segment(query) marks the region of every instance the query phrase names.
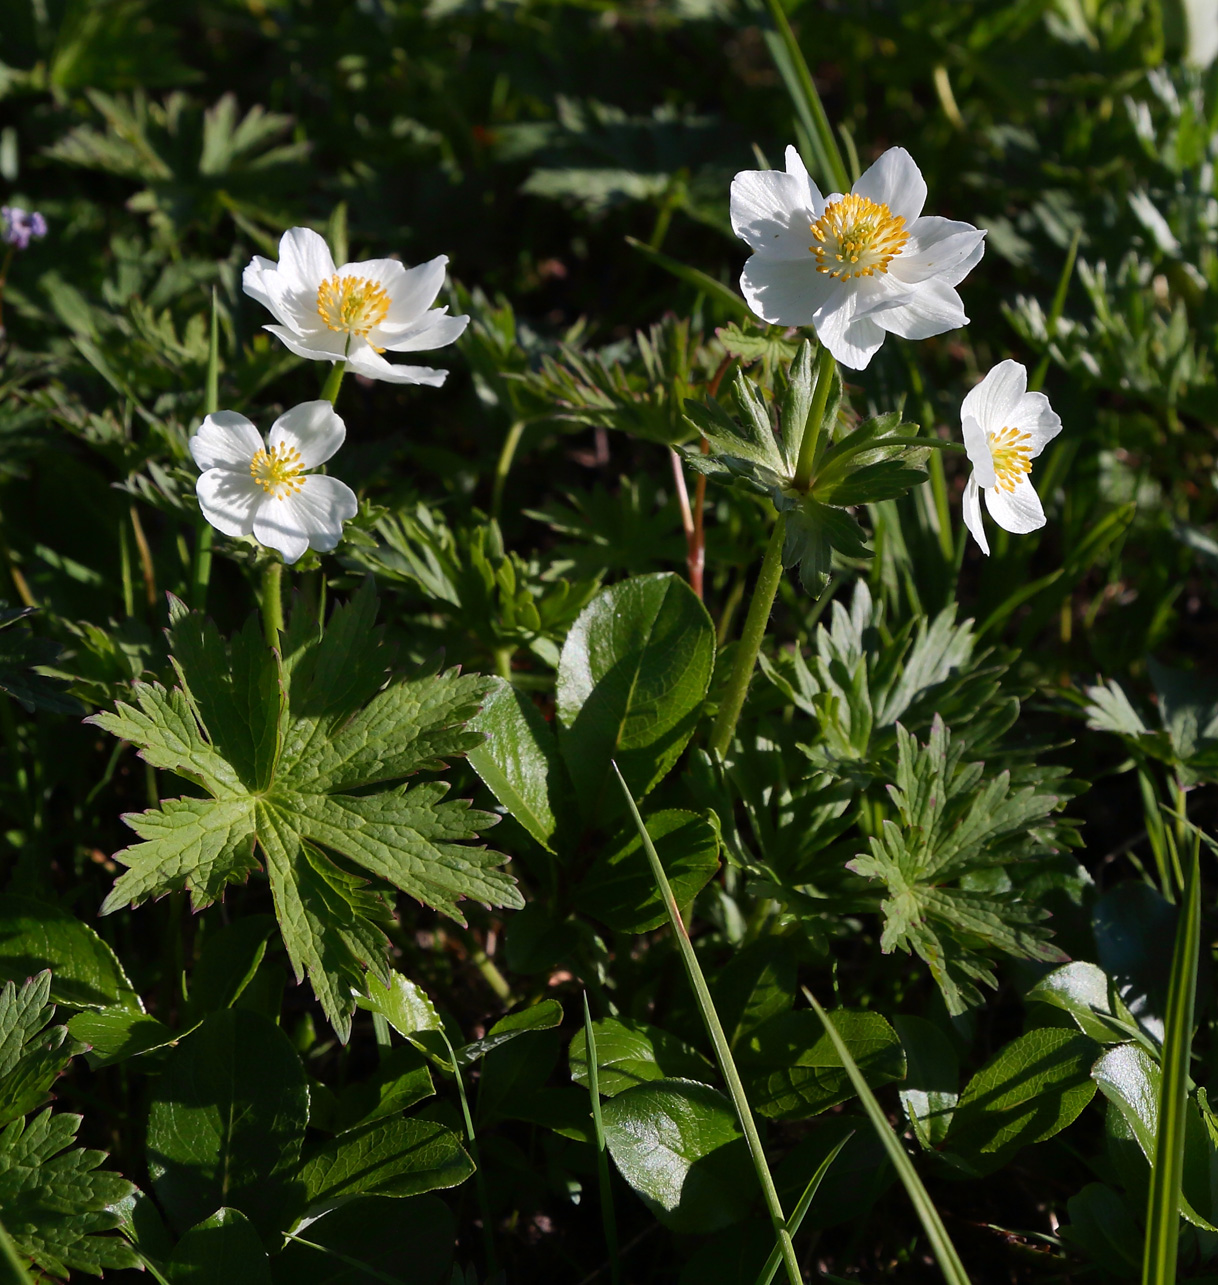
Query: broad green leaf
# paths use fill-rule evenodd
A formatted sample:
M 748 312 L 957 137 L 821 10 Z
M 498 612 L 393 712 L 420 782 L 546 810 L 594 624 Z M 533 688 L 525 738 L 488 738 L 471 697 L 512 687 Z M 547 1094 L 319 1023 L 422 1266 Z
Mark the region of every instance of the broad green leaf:
M 302 1188 L 297 1211 L 313 1216 L 355 1195 L 405 1197 L 457 1186 L 473 1173 L 474 1167 L 455 1133 L 436 1122 L 399 1117 L 374 1121 L 345 1132 L 314 1149 L 300 1166 L 295 1180 Z
M 444 1038 L 444 1024 L 426 991 L 397 972 L 390 974 L 387 986 L 371 974 L 367 976 L 364 994 L 357 999 L 359 1007 L 381 1014 L 389 1024 L 414 1046 L 445 1067 L 451 1066 L 450 1049 Z
M 940 1029 L 925 1019 L 904 1015 L 893 1017 L 893 1024 L 906 1055 L 907 1069 L 900 1091 L 900 1098 L 915 1135 L 922 1146 L 929 1150 L 936 1149 L 945 1141 L 959 1095 L 957 1056 L 950 1042 Z
M 1099 965 L 1113 981 L 1117 994 L 1142 1031 L 1157 1045 L 1163 1041 L 1171 958 L 1163 943 L 1174 939 L 1177 911 L 1158 891 L 1141 881 L 1131 881 L 1115 885 L 1098 899 L 1092 911 L 1092 927 L 1096 941 Z
M 239 1209 L 265 1238 L 281 1228 L 295 1200 L 292 1183 L 308 1119 L 308 1090 L 304 1070 L 286 1035 L 264 1018 L 239 1008 L 212 1013 L 169 1057 L 149 1108 L 147 1131 L 148 1166 L 156 1196 L 172 1224 L 182 1232 L 223 1206 Z
M 601 1105 L 607 1146 L 620 1173 L 664 1226 L 681 1233 L 707 1233 L 738 1221 L 749 1214 L 755 1183 L 746 1145 L 730 1100 L 706 1084 L 680 1080 L 658 1080 L 629 1088 Z
M 70 1270 L 100 1276 L 104 1270 L 135 1267 L 139 1260 L 121 1236 L 104 1234 L 119 1226 L 122 1218 L 113 1208 L 132 1193 L 132 1185 L 117 1174 L 98 1168 L 106 1155 L 98 1150 L 68 1149 L 75 1142 L 82 1116 L 45 1110 L 31 1119 L 15 1119 L 0 1132 L 0 1205 L 4 1227 L 20 1253 L 52 1276 L 67 1278 Z
M 166 1266 L 166 1275 L 171 1285 L 215 1285 L 218 1281 L 228 1285 L 273 1285 L 268 1258 L 257 1232 L 239 1210 L 221 1207 L 216 1213 L 189 1230 L 177 1244 Z
M 468 760 L 497 799 L 537 842 L 551 852 L 556 825 L 557 801 L 565 785 L 565 773 L 559 756 L 555 734 L 529 697 L 501 678 L 494 678 L 480 712 L 469 722 L 469 730 L 485 734 L 485 741 L 467 751 Z
M 646 1024 L 606 1019 L 593 1024 L 597 1059 L 599 1092 L 611 1098 L 638 1084 L 664 1079 L 678 1079 L 704 1081 L 714 1072 L 712 1066 L 702 1055 L 670 1033 Z M 589 1080 L 586 1033 L 581 1031 L 572 1038 L 568 1051 L 570 1074 L 576 1083 L 586 1085 Z
M 705 608 L 685 582 L 671 573 L 632 578 L 601 592 L 579 615 L 563 646 L 557 680 L 557 712 L 560 748 L 584 815 L 600 809 L 612 759 L 616 761 L 636 797 L 644 795 L 663 778 L 685 747 L 699 716 L 712 673 L 715 651 L 714 628 Z M 614 791 L 607 810 L 619 810 Z
M 772 365 L 793 360 L 800 348 L 796 341 L 786 338 L 784 330 L 778 327 L 757 328 L 749 320 L 745 322 L 747 330 L 735 321 L 717 329 L 716 334 L 726 352 L 750 362 L 761 359 Z
M 734 1047 L 743 1035 L 768 1019 L 791 1008 L 794 1001 L 798 963 L 798 947 L 790 936 L 768 936 L 736 950 L 725 966 L 716 972 L 712 986 L 714 1001 L 730 1043 Z
M 270 1260 L 274 1285 L 367 1285 L 382 1278 L 414 1285 L 445 1285 L 456 1241 L 456 1222 L 447 1205 L 437 1197 L 425 1196 L 397 1200 L 385 1197 L 360 1196 L 321 1216 Z
M 79 1013 L 68 1021 L 68 1030 L 74 1039 L 87 1046 L 86 1059 L 91 1067 L 98 1069 L 165 1046 L 181 1038 L 185 1031 L 175 1031 L 149 1015 L 129 1008 L 113 1007 L 106 1009 Z
M 509 1014 L 495 1023 L 483 1038 L 464 1045 L 456 1050 L 456 1062 L 459 1067 L 468 1066 L 520 1035 L 530 1032 L 551 1029 L 561 1024 L 564 1010 L 558 1000 L 548 999 Z
M 49 1087 L 66 1067 L 76 1049 L 69 1041 L 66 1026 L 49 1026 L 55 1010 L 49 1003 L 51 973 L 44 970 L 20 987 L 9 981 L 0 990 L 0 1126 L 15 1120 L 47 1101 Z
M 376 1067 L 367 1078 L 347 1085 L 338 1097 L 335 1121 L 336 1132 L 342 1132 L 369 1121 L 397 1115 L 434 1091 L 432 1079 L 422 1054 L 412 1046 L 397 1046 L 383 1051 Z
M 1092 1098 L 1096 1087 L 1089 1073 L 1099 1047 L 1087 1036 L 1058 1027 L 1031 1030 L 1008 1044 L 972 1078 L 960 1096 L 948 1134 L 948 1145 L 978 1169 L 990 1169 L 1007 1160 L 1017 1149 L 1051 1138 L 1072 1122 Z
M 1143 1239 L 1138 1220 L 1124 1199 L 1112 1188 L 1099 1183 L 1089 1183 L 1067 1201 L 1069 1221 L 1059 1229 L 1059 1235 L 1066 1244 L 1080 1249 L 1109 1273 L 1121 1279 L 1135 1279 L 1142 1265 Z
M 813 1012 L 806 1010 L 781 1012 L 748 1032 L 736 1045 L 737 1061 L 748 1088 L 750 1101 L 760 1115 L 778 1119 L 806 1119 L 855 1096 L 849 1076 L 829 1035 Z M 889 1022 L 879 1013 L 840 1009 L 830 1015 L 833 1025 L 870 1085 L 877 1085 L 903 1078 L 907 1066 L 900 1041 Z
M 142 1007 L 116 955 L 92 928 L 61 907 L 7 892 L 0 902 L 0 981 L 21 982 L 45 968 L 52 970 L 50 1000 L 76 1007 L 100 1007 L 119 1004 L 138 1010 Z
M 34 636 L 22 621 L 37 609 L 30 607 L 10 608 L 0 600 L 0 690 L 17 701 L 29 712 L 41 709 L 53 713 L 80 716 L 84 711 L 79 701 L 67 694 L 61 681 L 38 672 L 39 668 L 53 665 L 58 659 L 61 649 L 58 643 Z
M 1083 961 L 1075 961 L 1054 970 L 1041 979 L 1027 994 L 1026 1000 L 1044 1002 L 1069 1013 L 1083 1033 L 1099 1043 L 1116 1043 L 1137 1037 L 1138 1033 L 1112 1011 L 1109 980 L 1104 971 L 1094 964 Z
M 189 1026 L 202 1019 L 207 1013 L 227 1008 L 234 1004 L 252 980 L 266 953 L 267 940 L 275 927 L 275 919 L 269 915 L 250 915 L 237 919 L 206 938 L 197 962 L 191 972 L 188 1002 L 184 1023 Z
M 598 858 L 576 890 L 574 899 L 577 907 L 614 930 L 635 934 L 650 931 L 665 923 L 668 915 L 651 873 L 638 831 L 632 824 L 617 834 L 606 851 Z M 687 907 L 718 870 L 719 835 L 711 816 L 680 810 L 664 810 L 647 815 L 646 825 L 679 904 Z
M 438 780 L 389 788 L 390 783 L 420 771 L 434 771 L 481 740 L 466 728 L 487 688 L 483 678 L 424 670 L 409 679 L 388 680 L 389 655 L 375 626 L 376 600 L 369 582 L 319 630 L 301 609 L 282 638 L 283 659 L 266 647 L 255 618 L 226 645 L 211 623 L 174 602 L 169 637 L 179 684 L 171 692 L 155 684 L 135 684 L 135 703 L 93 717 L 99 726 L 137 745 L 148 763 L 193 781 L 208 796 L 167 799 L 159 808 L 125 818 L 143 841 L 116 855 L 126 867 L 103 906 L 104 912 L 188 887 L 196 910 L 218 899 L 229 882 L 244 882 L 264 862 L 285 944 L 298 980 L 306 974 L 341 1039 L 349 1033 L 354 991 L 361 990 L 366 969 L 387 979 L 386 942 L 381 925 L 389 921 L 391 889 L 398 889 L 464 923 L 457 904 L 469 896 L 494 905 L 523 904 L 500 854 L 466 843 L 495 820 L 460 801 L 442 801 L 448 787 Z

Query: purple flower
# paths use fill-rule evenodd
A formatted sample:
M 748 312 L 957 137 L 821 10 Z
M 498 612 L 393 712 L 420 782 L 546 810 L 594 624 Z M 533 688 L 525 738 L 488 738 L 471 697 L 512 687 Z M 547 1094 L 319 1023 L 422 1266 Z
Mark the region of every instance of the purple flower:
M 47 233 L 46 220 L 40 212 L 28 212 L 20 207 L 2 206 L 0 210 L 0 240 L 20 250 L 27 249 L 31 239 L 42 239 Z

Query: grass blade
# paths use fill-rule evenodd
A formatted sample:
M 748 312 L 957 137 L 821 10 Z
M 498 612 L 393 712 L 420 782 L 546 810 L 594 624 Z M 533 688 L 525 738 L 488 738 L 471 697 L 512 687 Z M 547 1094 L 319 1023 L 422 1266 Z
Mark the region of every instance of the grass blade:
M 741 1125 L 775 1231 L 790 1285 L 802 1285 L 802 1275 L 795 1257 L 791 1238 L 750 1107 L 724 1031 L 667 877 L 629 788 L 614 761 L 613 768 L 636 826 L 654 878 L 665 905 L 691 986 Z
M 1188 1085 L 1200 936 L 1199 844 L 1195 839 L 1176 935 L 1166 1012 L 1157 1134 L 1148 1201 L 1147 1228 L 1143 1266 L 1143 1285 L 1175 1285 L 1178 1250 L 1180 1197 L 1183 1171 Z
M 707 295 L 742 319 L 748 318 L 752 315 L 745 300 L 728 286 L 699 269 L 688 266 L 635 238 L 626 236 L 626 242 L 658 266 Z
M 796 1234 L 824 1177 L 846 1144 L 854 1134 L 850 1133 L 843 1137 L 824 1159 L 813 1175 L 796 1205 L 787 1225 L 789 1232 L 792 1237 Z M 770 1285 L 782 1261 L 781 1246 L 776 1244 L 756 1281 L 756 1285 Z
M 214 529 L 205 518 L 200 517 L 200 523 L 197 534 L 191 581 L 191 605 L 196 609 L 204 611 L 211 572 Z M 214 414 L 218 409 L 219 353 L 219 320 L 216 292 L 213 286 L 211 304 L 209 348 L 204 397 L 204 415 Z
M 908 1194 L 926 1233 L 945 1280 L 951 1285 L 969 1285 L 969 1278 L 941 1219 L 910 1158 L 904 1150 L 841 1037 L 823 1009 L 807 989 L 802 991 L 824 1026 L 860 1099 Z
M 15 1285 L 33 1285 L 33 1281 L 5 1228 L 0 1223 L 0 1279 Z
M 612 1283 L 619 1285 L 621 1274 L 615 1214 L 611 1187 L 601 1109 L 595 1036 L 585 991 L 583 998 L 584 1005 L 588 1082 L 595 1133 L 601 1212 Z

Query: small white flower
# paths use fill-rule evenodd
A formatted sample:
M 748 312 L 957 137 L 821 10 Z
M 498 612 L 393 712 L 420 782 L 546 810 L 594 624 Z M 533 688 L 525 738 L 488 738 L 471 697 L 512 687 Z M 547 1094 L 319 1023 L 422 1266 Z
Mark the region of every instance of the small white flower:
M 262 544 L 279 551 L 287 564 L 295 563 L 309 547 L 325 553 L 335 548 L 341 538 L 343 522 L 357 514 L 358 502 L 350 487 L 335 477 L 307 473 L 327 461 L 345 441 L 346 427 L 329 402 L 322 400 L 299 404 L 276 419 L 265 442 L 251 421 L 236 412 L 223 411 L 208 415 L 189 443 L 196 464 L 203 471 L 196 485 L 201 510 L 209 523 L 224 534 L 234 537 L 252 535 Z
M 1046 520 L 1041 503 L 1029 479 L 1032 459 L 1039 455 L 1046 444 L 1061 432 L 1061 421 L 1042 392 L 1027 392 L 1027 370 L 1022 364 L 1007 359 L 993 368 L 965 397 L 960 411 L 966 452 L 974 467 L 963 496 L 964 522 L 985 554 L 990 552 L 982 523 L 979 491 L 984 491 L 986 506 L 992 518 L 1006 530 L 1020 535 L 1044 527 Z
M 917 165 L 904 148 L 889 148 L 855 183 L 850 194 L 822 196 L 794 147 L 786 148 L 786 171 L 745 171 L 736 175 L 731 188 L 732 229 L 754 250 L 741 275 L 741 289 L 752 311 L 768 323 L 790 326 L 813 325 L 819 339 L 842 365 L 861 371 L 890 333 L 917 340 L 963 326 L 968 320 L 955 287 L 982 257 L 984 232 L 966 223 L 921 214 L 928 189 Z
M 430 308 L 444 282 L 447 255 L 409 269 L 395 259 L 378 259 L 349 263 L 337 269 L 324 239 L 311 229 L 296 227 L 281 237 L 278 264 L 256 255 L 243 271 L 243 291 L 267 307 L 281 324 L 264 326 L 295 354 L 310 359 L 347 362 L 353 371 L 371 378 L 406 384 L 442 385 L 448 372 L 427 367 L 392 364 L 379 355 L 385 351 L 402 352 L 427 351 L 455 342 L 468 324 L 468 316 L 448 317 L 446 307 Z

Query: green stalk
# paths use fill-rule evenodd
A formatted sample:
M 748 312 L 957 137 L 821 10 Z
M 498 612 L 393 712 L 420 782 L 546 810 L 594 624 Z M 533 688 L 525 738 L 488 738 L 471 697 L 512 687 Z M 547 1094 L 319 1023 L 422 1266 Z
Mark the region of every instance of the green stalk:
M 1200 940 L 1199 841 L 1195 837 L 1189 872 L 1178 921 L 1165 1020 L 1161 1081 L 1154 1161 L 1151 1174 L 1142 1280 L 1144 1285 L 1175 1285 L 1179 1237 L 1179 1219 L 1188 1101 L 1189 1069 Z
M 1081 225 L 1076 229 L 1071 242 L 1055 292 L 1046 324 L 1046 331 L 1049 343 L 1051 343 L 1064 308 L 1069 285 L 1073 272 L 1082 233 Z M 1050 359 L 1047 349 L 1036 367 L 1028 383 L 1028 391 L 1040 391 L 1048 370 Z
M 802 1285 L 802 1275 L 796 1258 L 787 1224 L 750 1107 L 723 1028 L 670 884 L 628 786 L 614 761 L 613 767 L 644 847 L 654 880 L 662 896 L 687 975 L 696 998 L 705 1026 L 713 1044 L 718 1064 L 734 1104 L 777 1238 L 790 1285 Z
M 612 1285 L 620 1285 L 621 1275 L 615 1213 L 612 1194 L 601 1108 L 595 1038 L 586 992 L 583 997 L 584 1006 L 588 1081 L 597 1152 L 598 1181 L 603 1228 L 608 1256 Z
M 788 89 L 802 115 L 808 116 L 818 144 L 822 160 L 829 172 L 826 176 L 837 188 L 840 193 L 848 193 L 851 187 L 848 172 L 803 53 L 793 34 L 780 0 L 767 0 L 767 5 L 781 44 L 789 60 L 795 83 L 791 84 L 788 76 Z M 788 70 L 780 65 L 780 73 Z
M 264 634 L 268 647 L 275 648 L 279 647 L 279 637 L 284 627 L 282 596 L 282 581 L 283 563 L 276 558 L 267 564 L 263 574 L 262 591 L 262 613 L 264 625 Z
M 947 1285 L 970 1285 L 968 1276 L 929 1194 L 922 1183 L 912 1162 L 895 1135 L 884 1113 L 836 1028 L 811 993 L 804 986 L 803 993 L 821 1021 L 857 1094 L 864 1109 L 908 1193 L 929 1240 Z
M 205 610 L 212 563 L 214 529 L 205 518 L 200 518 L 191 577 L 191 605 L 198 610 Z M 209 351 L 204 397 L 204 416 L 213 414 L 218 410 L 219 350 L 219 324 L 216 292 L 213 286 L 210 326 Z
M 334 1249 L 309 1240 L 290 1232 L 284 1232 L 286 1238 L 318 1252 L 357 1270 L 358 1276 L 366 1276 L 389 1285 L 406 1285 L 400 1278 L 386 1274 L 364 1262 Z
M 475 1180 L 483 1228 L 484 1250 L 488 1277 L 493 1277 L 497 1271 L 497 1260 L 494 1243 L 493 1226 L 488 1194 L 472 1116 L 469 1107 L 462 1076 L 453 1047 L 446 1033 L 441 1029 L 439 1033 L 443 1039 L 449 1054 L 450 1062 L 455 1078 L 472 1160 L 475 1165 Z
M 0 1279 L 6 1279 L 14 1285 L 33 1285 L 32 1279 L 16 1248 L 4 1227 L 0 1223 Z
M 335 406 L 346 368 L 346 361 L 336 361 L 333 365 L 321 391 L 321 398 Z
M 782 553 L 785 536 L 786 513 L 779 513 L 770 537 L 754 589 L 743 631 L 736 653 L 728 687 L 714 724 L 709 747 L 712 754 L 722 760 L 730 746 L 747 693 L 759 651 L 782 577 Z
M 790 1218 L 788 1225 L 792 1237 L 796 1234 L 824 1177 L 833 1163 L 853 1134 L 851 1133 L 842 1138 L 817 1168 L 800 1198 Z M 776 1244 L 756 1281 L 756 1285 L 770 1285 L 781 1263 L 781 1247 Z
M 525 426 L 524 421 L 517 420 L 509 427 L 497 461 L 492 484 L 491 517 L 497 521 L 500 515 L 504 488 Z
M 813 397 L 800 447 L 793 479 L 793 488 L 800 492 L 808 491 L 811 481 L 827 403 L 833 383 L 835 361 L 827 347 L 822 344 L 818 350 Z

